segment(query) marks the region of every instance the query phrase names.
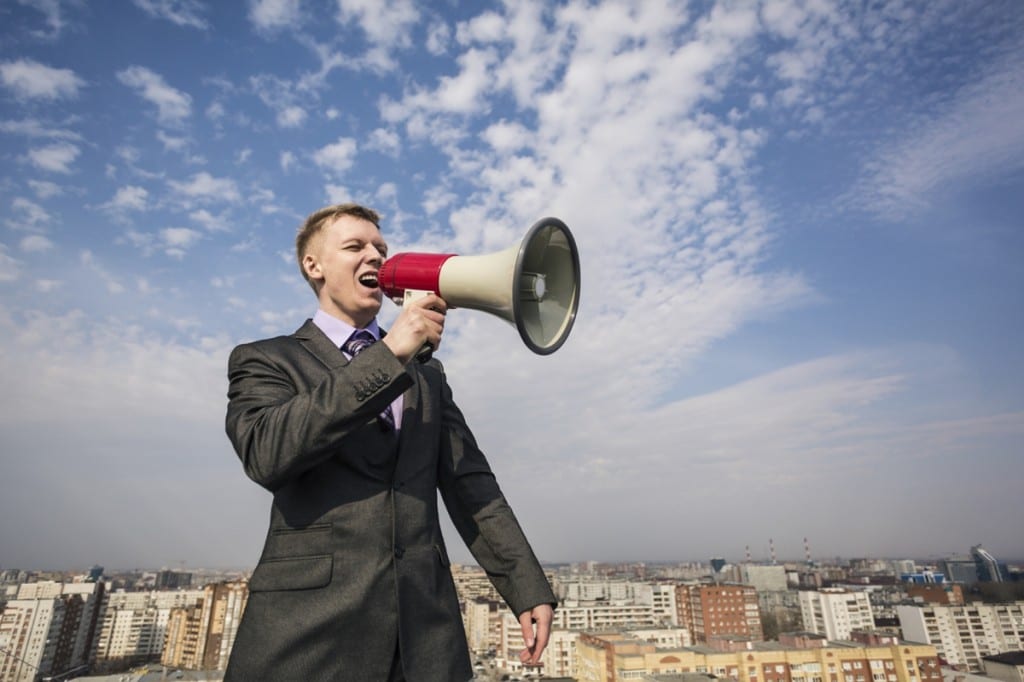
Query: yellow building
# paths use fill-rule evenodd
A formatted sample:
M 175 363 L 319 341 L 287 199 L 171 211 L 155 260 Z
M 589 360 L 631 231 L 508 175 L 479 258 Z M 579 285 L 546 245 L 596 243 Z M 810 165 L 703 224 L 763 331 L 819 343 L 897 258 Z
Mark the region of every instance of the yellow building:
M 942 682 L 936 650 L 933 646 L 901 642 L 897 638 L 867 634 L 858 634 L 858 641 L 830 641 L 808 634 L 783 635 L 778 642 L 755 642 L 747 640 L 722 640 L 710 646 L 674 648 L 659 648 L 652 644 L 620 633 L 583 634 L 577 647 L 579 682 L 616 682 L 639 679 L 647 675 L 694 672 L 712 674 L 720 679 L 735 682 Z

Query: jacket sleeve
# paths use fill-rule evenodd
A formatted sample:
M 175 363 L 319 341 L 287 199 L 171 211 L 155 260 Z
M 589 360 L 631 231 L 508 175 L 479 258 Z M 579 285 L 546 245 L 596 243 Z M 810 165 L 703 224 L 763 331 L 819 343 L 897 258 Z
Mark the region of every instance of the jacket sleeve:
M 454 402 L 451 391 L 442 373 L 442 401 L 443 417 L 439 465 L 439 486 L 444 502 L 455 527 L 475 558 L 516 616 L 541 604 L 557 605 L 557 600 L 543 571 L 511 508 L 504 497 L 484 455 L 480 450 L 459 409 Z
M 337 453 L 339 445 L 346 436 L 372 419 L 414 382 L 385 344 L 374 344 L 349 363 L 325 372 L 319 383 L 309 386 L 299 369 L 274 351 L 270 342 L 241 345 L 233 350 L 228 363 L 229 386 L 226 431 L 249 477 L 272 492 L 305 471 Z

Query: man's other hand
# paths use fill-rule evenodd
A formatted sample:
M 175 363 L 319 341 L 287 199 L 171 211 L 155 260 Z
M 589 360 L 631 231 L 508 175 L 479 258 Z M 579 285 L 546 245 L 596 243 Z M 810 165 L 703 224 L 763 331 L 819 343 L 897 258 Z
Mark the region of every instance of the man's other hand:
M 527 666 L 540 666 L 542 655 L 548 643 L 553 619 L 553 607 L 548 604 L 541 604 L 519 615 L 519 619 L 526 648 L 520 652 L 520 658 L 522 663 Z

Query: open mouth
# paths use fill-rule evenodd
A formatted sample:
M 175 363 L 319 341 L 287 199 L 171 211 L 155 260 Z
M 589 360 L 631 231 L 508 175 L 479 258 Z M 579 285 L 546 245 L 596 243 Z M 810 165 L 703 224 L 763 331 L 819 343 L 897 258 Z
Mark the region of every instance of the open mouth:
M 368 272 L 358 276 L 358 281 L 364 286 L 372 289 L 376 289 L 379 287 L 378 274 L 375 272 Z

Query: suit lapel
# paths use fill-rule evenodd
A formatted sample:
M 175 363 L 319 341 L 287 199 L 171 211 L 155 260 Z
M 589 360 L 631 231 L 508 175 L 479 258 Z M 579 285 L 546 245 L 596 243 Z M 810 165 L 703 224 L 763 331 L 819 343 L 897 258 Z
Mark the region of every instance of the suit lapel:
M 292 335 L 299 341 L 301 345 L 329 369 L 334 369 L 348 364 L 348 360 L 340 349 L 334 346 L 328 337 L 310 319 Z
M 309 319 L 293 335 L 305 349 L 318 359 L 325 367 L 332 370 L 348 364 L 348 360 L 340 349 L 334 346 L 330 339 Z M 415 437 L 414 433 L 419 427 L 421 421 L 420 406 L 425 378 L 417 360 L 406 365 L 406 370 L 413 377 L 414 383 L 403 395 L 402 423 L 399 435 L 399 451 L 403 447 L 408 439 Z

